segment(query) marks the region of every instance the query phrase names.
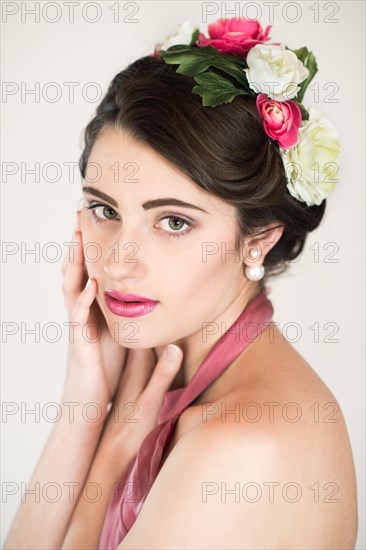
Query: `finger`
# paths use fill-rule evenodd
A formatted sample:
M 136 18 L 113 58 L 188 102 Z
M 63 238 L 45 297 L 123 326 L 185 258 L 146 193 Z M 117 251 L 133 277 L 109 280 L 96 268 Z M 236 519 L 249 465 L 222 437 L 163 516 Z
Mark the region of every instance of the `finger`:
M 80 231 L 81 231 L 81 222 L 80 218 L 81 214 L 81 210 L 77 210 L 76 213 L 76 223 L 75 230 Z
M 137 398 L 145 388 L 153 372 L 156 362 L 155 354 L 151 348 L 145 349 L 130 349 L 128 353 L 128 358 L 123 373 L 117 398 L 122 400 L 122 391 L 127 393 L 124 395 L 133 395 Z
M 75 304 L 70 314 L 70 321 L 78 323 L 83 326 L 87 323 L 90 310 L 92 304 L 95 298 L 97 286 L 95 278 L 89 278 L 85 286 L 81 292 L 80 292 Z
M 68 248 L 64 256 L 61 267 L 61 270 L 63 274 L 65 273 L 70 260 L 70 251 Z M 72 234 L 70 241 L 73 242 L 75 241 L 75 231 L 79 231 L 81 230 L 80 225 L 80 210 L 76 212 L 76 221 L 73 233 Z
M 62 274 L 64 275 L 69 264 L 70 260 L 70 250 L 71 249 L 67 248 L 62 261 L 61 270 Z M 72 243 L 76 242 L 75 241 L 75 230 L 72 234 L 70 241 Z
M 74 336 L 76 355 L 81 365 L 89 365 L 89 369 L 94 364 L 99 364 L 100 360 L 100 356 L 95 351 L 100 347 L 93 345 L 94 341 L 99 343 L 100 336 L 98 327 L 88 322 L 89 315 L 91 306 L 97 293 L 97 284 L 95 279 L 90 278 L 85 287 L 80 294 L 74 307 L 69 317 L 70 322 L 74 325 Z M 89 343 L 85 346 L 86 341 Z
M 78 230 L 75 234 L 75 239 L 74 256 L 68 264 L 64 274 L 63 287 L 64 296 L 67 310 L 69 314 L 75 305 L 78 298 L 85 285 L 85 278 L 84 257 L 82 249 L 81 233 Z
M 165 349 L 158 361 L 150 379 L 141 397 L 141 401 L 144 407 L 146 406 L 151 414 L 157 416 L 163 403 L 164 397 L 177 373 L 180 368 L 183 357 L 183 352 L 178 346 L 170 344 Z

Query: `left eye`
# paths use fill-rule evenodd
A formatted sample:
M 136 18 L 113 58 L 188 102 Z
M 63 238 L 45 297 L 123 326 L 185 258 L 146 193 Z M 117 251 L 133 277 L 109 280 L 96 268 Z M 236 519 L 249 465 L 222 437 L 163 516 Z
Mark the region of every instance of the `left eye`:
M 173 220 L 173 223 L 169 222 L 168 223 L 169 228 L 172 229 L 173 227 L 173 232 L 166 231 L 166 235 L 168 238 L 173 237 L 179 237 L 184 235 L 191 231 L 191 223 L 190 223 L 184 219 L 177 216 L 165 216 L 165 217 L 160 220 L 160 221 L 169 220 Z M 177 231 L 177 229 L 181 229 L 181 224 L 186 225 L 187 229 L 183 231 Z M 178 227 L 176 226 L 176 222 L 178 222 Z

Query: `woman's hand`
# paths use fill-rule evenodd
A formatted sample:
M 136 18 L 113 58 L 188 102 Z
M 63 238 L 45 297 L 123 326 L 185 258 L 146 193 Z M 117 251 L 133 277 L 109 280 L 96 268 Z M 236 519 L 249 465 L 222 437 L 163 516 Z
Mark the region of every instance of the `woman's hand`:
M 183 354 L 181 349 L 177 347 L 178 353 L 176 358 L 170 359 L 163 354 L 157 362 L 153 349 L 139 350 L 128 350 L 127 364 L 123 371 L 114 402 L 104 426 L 104 432 L 100 436 L 97 450 L 95 454 L 84 486 L 97 483 L 101 496 L 96 500 L 80 498 L 68 527 L 68 531 L 63 541 L 62 549 L 98 548 L 103 525 L 111 495 L 111 491 L 130 464 L 147 434 L 155 427 L 164 396 L 179 368 Z
M 163 404 L 165 394 L 169 389 L 180 368 L 183 357 L 183 352 L 178 346 L 168 345 L 158 361 L 154 349 L 129 349 L 126 365 L 123 370 L 113 405 L 106 421 L 100 443 L 100 450 L 108 456 L 110 462 L 112 457 L 113 467 L 120 471 L 118 463 L 118 456 L 122 461 L 121 468 L 125 466 L 125 459 L 131 460 L 136 454 L 143 440 L 157 425 L 158 415 Z
M 86 272 L 81 231 L 79 229 L 79 218 L 77 220 L 73 239 L 76 243 L 74 255 L 71 262 L 69 255 L 65 256 L 62 267 L 63 279 L 63 291 L 70 324 L 67 372 L 63 395 L 63 403 L 68 401 L 88 403 L 93 402 L 98 404 L 104 417 L 108 403 L 113 399 L 125 361 L 127 349 L 114 340 L 109 330 L 103 314 L 95 298 L 97 294 L 97 281 L 92 278 L 86 288 L 88 277 Z

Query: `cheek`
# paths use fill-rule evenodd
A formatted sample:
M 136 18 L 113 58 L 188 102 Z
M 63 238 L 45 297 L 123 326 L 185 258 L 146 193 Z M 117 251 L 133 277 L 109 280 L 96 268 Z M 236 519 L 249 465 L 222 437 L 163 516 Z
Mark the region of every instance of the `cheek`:
M 108 244 L 103 236 L 103 233 L 98 230 L 98 225 L 89 220 L 81 218 L 81 227 L 83 243 L 83 250 L 85 262 L 89 275 L 96 276 L 103 270 L 103 266 L 107 258 L 108 250 Z
M 172 298 L 172 303 L 177 304 L 204 296 L 212 299 L 219 296 L 224 292 L 226 296 L 230 294 L 230 285 L 233 284 L 233 291 L 237 281 L 237 273 L 241 270 L 240 253 L 234 253 L 235 247 L 235 241 L 231 234 L 226 237 L 218 237 L 215 241 L 211 234 L 209 239 L 203 241 L 191 248 L 187 248 L 174 258 L 167 256 L 157 264 L 156 275 L 156 280 L 161 282 L 159 286 L 163 294 L 168 295 Z
M 230 234 L 230 239 L 219 238 L 214 242 L 211 234 L 209 238 L 193 250 L 187 250 L 178 257 L 168 260 L 164 259 L 164 267 L 160 262 L 155 274 L 157 284 L 157 296 L 163 304 L 159 321 L 167 332 L 167 339 L 171 333 L 171 339 L 177 338 L 177 329 L 179 332 L 180 338 L 202 330 L 202 322 L 210 322 L 228 307 L 237 293 L 240 282 L 240 264 L 236 263 L 240 255 L 226 253 L 234 248 L 235 242 Z M 208 249 L 207 242 L 213 245 Z M 155 336 L 161 339 L 161 333 Z M 165 319 L 169 319 L 168 324 Z

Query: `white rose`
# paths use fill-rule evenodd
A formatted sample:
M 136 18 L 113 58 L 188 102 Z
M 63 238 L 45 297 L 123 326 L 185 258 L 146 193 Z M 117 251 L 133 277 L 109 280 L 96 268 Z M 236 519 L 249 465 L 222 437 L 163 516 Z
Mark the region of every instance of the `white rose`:
M 176 32 L 173 34 L 166 37 L 159 49 L 165 50 L 174 45 L 182 44 L 189 45 L 194 31 L 195 27 L 190 20 L 186 20 L 178 26 L 176 28 Z
M 249 50 L 246 60 L 248 68 L 244 69 L 250 86 L 255 91 L 259 93 L 264 93 L 271 98 L 280 101 L 286 101 L 296 96 L 300 88 L 298 85 L 309 76 L 309 71 L 297 57 L 295 53 L 281 46 L 258 44 Z
M 309 108 L 309 121 L 303 121 L 299 129 L 299 143 L 294 147 L 287 149 L 280 149 L 289 182 L 287 186 L 291 195 L 310 206 L 319 204 L 333 191 L 338 180 L 340 145 L 336 128 L 315 109 Z

